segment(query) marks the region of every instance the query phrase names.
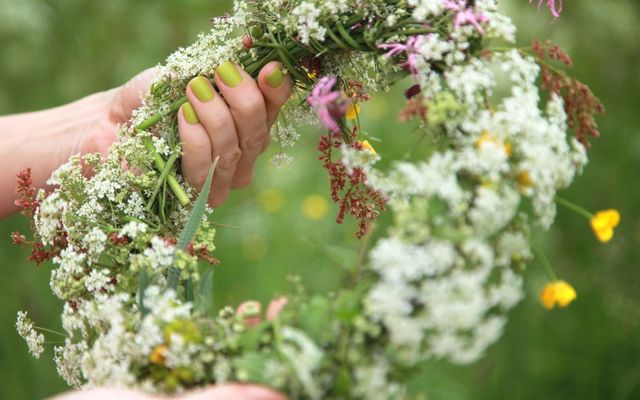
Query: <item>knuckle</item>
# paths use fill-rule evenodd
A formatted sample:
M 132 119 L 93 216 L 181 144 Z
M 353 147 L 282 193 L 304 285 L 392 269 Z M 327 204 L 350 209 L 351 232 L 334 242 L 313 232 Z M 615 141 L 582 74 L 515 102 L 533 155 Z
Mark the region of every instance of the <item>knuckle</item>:
M 206 127 L 209 134 L 228 131 L 233 129 L 234 125 L 233 120 L 230 115 L 219 114 L 211 113 L 211 116 Z
M 240 148 L 234 148 L 220 156 L 219 164 L 218 164 L 221 168 L 226 169 L 235 169 L 242 155 Z
M 252 151 L 262 149 L 264 146 L 265 141 L 268 134 L 266 129 L 264 129 L 260 131 L 259 130 L 258 134 L 244 141 L 242 145 L 243 148 Z
M 255 95 L 253 96 L 246 96 L 242 102 L 238 107 L 243 116 L 247 118 L 254 118 L 260 115 L 265 112 L 264 100 L 261 95 Z

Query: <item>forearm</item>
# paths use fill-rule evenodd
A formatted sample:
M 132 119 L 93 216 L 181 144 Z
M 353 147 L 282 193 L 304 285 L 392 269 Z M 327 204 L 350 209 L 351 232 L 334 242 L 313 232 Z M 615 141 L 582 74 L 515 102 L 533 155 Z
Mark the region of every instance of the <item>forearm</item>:
M 46 181 L 54 170 L 68 160 L 71 155 L 81 152 L 81 140 L 85 132 L 94 126 L 108 113 L 112 92 L 102 92 L 67 105 L 43 111 L 0 117 L 0 187 L 0 218 L 5 217 L 17 211 L 17 207 L 14 205 L 16 176 L 19 172 L 31 167 L 34 186 L 41 188 L 46 187 Z

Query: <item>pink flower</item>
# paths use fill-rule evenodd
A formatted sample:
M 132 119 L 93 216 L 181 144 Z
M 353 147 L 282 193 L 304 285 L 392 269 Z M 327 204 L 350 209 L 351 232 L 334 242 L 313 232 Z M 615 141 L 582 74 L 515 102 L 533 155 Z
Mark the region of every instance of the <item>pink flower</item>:
M 404 68 L 408 67 L 411 72 L 415 77 L 418 73 L 417 62 L 419 55 L 419 47 L 424 41 L 424 36 L 410 36 L 408 39 L 406 44 L 398 43 L 378 44 L 378 48 L 389 51 L 385 55 L 388 57 L 392 57 L 397 56 L 405 52 L 407 56 L 407 61 L 399 65 Z
M 485 34 L 484 30 L 481 25 L 481 23 L 488 21 L 488 17 L 484 14 L 475 12 L 472 7 L 468 7 L 467 0 L 445 0 L 445 6 L 449 9 L 455 11 L 456 15 L 454 21 L 454 26 L 458 28 L 463 25 L 473 25 L 480 34 Z
M 556 5 L 556 0 L 546 0 L 548 6 L 552 14 L 557 18 L 559 17 L 561 12 L 562 12 L 563 6 L 563 0 L 558 0 L 559 4 L 557 8 Z M 542 4 L 545 0 L 539 0 L 539 1 L 538 7 L 540 11 Z M 531 4 L 534 0 L 529 0 Z
M 345 116 L 347 108 L 347 104 L 341 92 L 333 90 L 337 82 L 337 78 L 332 76 L 327 76 L 319 80 L 313 89 L 311 94 L 307 99 L 308 103 L 315 109 L 321 122 L 333 133 L 340 133 L 339 121 Z

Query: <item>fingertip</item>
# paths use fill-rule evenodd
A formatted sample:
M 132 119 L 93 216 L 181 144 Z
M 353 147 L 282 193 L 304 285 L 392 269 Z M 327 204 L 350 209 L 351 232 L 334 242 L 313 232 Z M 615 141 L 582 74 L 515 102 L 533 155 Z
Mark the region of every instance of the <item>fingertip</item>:
M 192 104 L 188 101 L 180 107 L 180 113 L 183 121 L 190 125 L 195 125 L 200 123 L 200 121 L 196 111 Z
M 246 301 L 239 306 L 237 310 L 236 315 L 242 319 L 247 327 L 253 327 L 258 325 L 261 321 L 261 316 L 262 306 L 260 302 L 256 301 Z
M 180 109 L 178 113 L 178 128 L 179 138 L 181 142 L 183 156 L 181 160 L 182 171 L 188 183 L 193 187 L 199 190 L 204 184 L 207 176 L 206 172 L 211 164 L 211 143 L 203 125 L 199 122 L 194 110 L 190 103 L 185 103 Z M 189 115 L 193 112 L 192 116 Z
M 258 79 L 259 85 L 264 94 L 275 101 L 281 102 L 289 97 L 292 85 L 290 76 L 285 71 L 283 66 L 280 62 L 274 61 L 265 65 L 259 74 Z M 274 99 L 274 95 L 278 97 Z
M 271 301 L 267 308 L 266 317 L 267 321 L 271 321 L 277 318 L 278 316 L 286 306 L 288 303 L 288 299 L 285 297 L 280 297 Z

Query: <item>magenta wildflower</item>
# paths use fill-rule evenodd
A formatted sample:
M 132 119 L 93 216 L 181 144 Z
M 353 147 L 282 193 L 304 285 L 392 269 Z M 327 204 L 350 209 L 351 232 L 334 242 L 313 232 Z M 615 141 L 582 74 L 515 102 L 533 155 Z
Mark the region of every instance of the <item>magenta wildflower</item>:
M 563 0 L 558 0 L 558 6 L 556 6 L 556 0 L 546 0 L 547 6 L 548 6 L 552 14 L 557 18 L 559 17 L 561 12 L 562 12 L 563 6 Z M 540 7 L 541 9 L 542 4 L 545 0 L 539 0 L 538 7 L 540 11 Z M 531 4 L 534 0 L 529 0 Z
M 410 36 L 408 39 L 406 44 L 398 43 L 378 44 L 378 48 L 389 51 L 385 55 L 388 57 L 392 57 L 397 56 L 405 52 L 407 56 L 407 61 L 399 65 L 404 68 L 408 67 L 411 72 L 414 76 L 418 74 L 417 62 L 419 55 L 419 47 L 424 41 L 424 36 Z
M 454 21 L 454 26 L 458 28 L 463 25 L 471 25 L 475 27 L 479 33 L 484 35 L 484 30 L 481 25 L 481 23 L 488 21 L 488 17 L 482 13 L 476 12 L 473 8 L 468 6 L 467 0 L 446 0 L 445 3 L 446 8 L 456 12 L 456 15 Z
M 334 88 L 337 82 L 337 78 L 332 76 L 327 76 L 319 80 L 313 89 L 311 94 L 307 99 L 308 103 L 315 109 L 321 122 L 333 133 L 340 133 L 339 120 L 345 116 L 347 108 L 347 103 L 344 99 L 344 97 L 340 91 L 335 91 Z

